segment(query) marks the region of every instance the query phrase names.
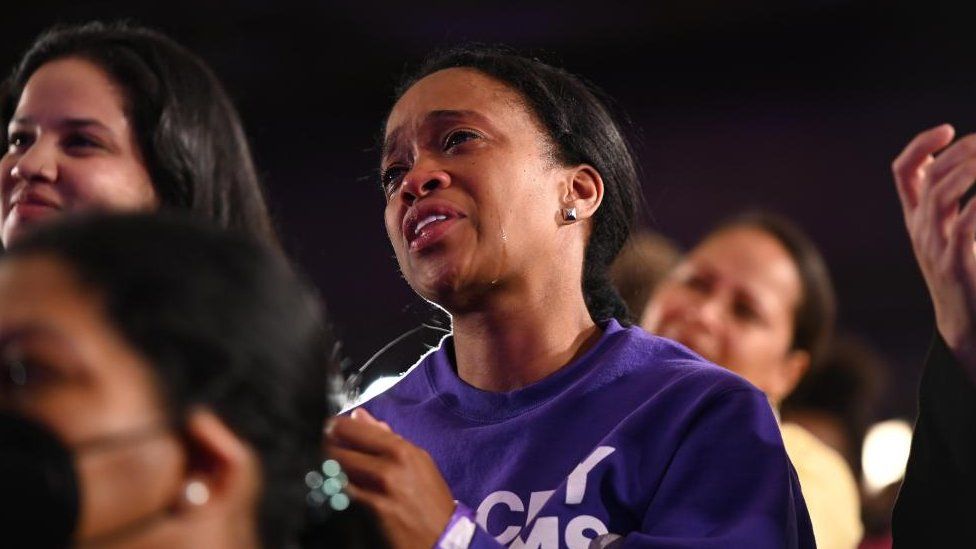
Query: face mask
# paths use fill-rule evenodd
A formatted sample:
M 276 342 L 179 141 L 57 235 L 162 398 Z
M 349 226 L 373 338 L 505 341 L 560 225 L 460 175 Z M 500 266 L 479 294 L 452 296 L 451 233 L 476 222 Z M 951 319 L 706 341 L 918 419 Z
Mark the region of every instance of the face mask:
M 16 540 L 24 546 L 43 548 L 68 547 L 77 527 L 80 503 L 79 483 L 75 465 L 75 457 L 86 452 L 102 452 L 146 441 L 170 431 L 172 426 L 164 423 L 84 441 L 70 448 L 45 426 L 15 413 L 0 411 L 0 538 L 5 541 Z M 131 534 L 152 523 L 152 518 L 167 511 L 161 510 L 101 538 L 105 541 Z
M 5 542 L 14 541 L 13 545 L 43 548 L 68 547 L 77 523 L 80 503 L 78 484 L 70 450 L 44 426 L 21 416 L 7 412 L 0 412 L 0 500 L 0 534 Z

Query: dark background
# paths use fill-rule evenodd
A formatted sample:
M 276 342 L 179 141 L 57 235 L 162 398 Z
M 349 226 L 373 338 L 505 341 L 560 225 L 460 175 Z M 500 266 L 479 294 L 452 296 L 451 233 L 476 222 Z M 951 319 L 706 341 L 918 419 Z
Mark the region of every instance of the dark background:
M 382 223 L 383 200 L 377 186 L 375 140 L 399 76 L 433 48 L 468 41 L 511 44 L 585 76 L 616 98 L 638 129 L 633 136 L 645 171 L 646 224 L 688 246 L 719 219 L 744 207 L 762 206 L 785 213 L 801 223 L 821 246 L 833 272 L 841 304 L 841 326 L 875 343 L 889 363 L 888 388 L 880 415 L 914 415 L 914 389 L 933 325 L 927 294 L 911 253 L 889 171 L 890 160 L 920 130 L 949 120 L 963 133 L 976 129 L 976 106 L 972 106 L 976 47 L 969 18 L 949 5 L 828 0 L 785 3 L 774 1 L 669 1 L 630 6 L 607 2 L 570 3 L 555 0 L 533 4 L 471 1 L 420 4 L 369 0 L 311 4 L 198 0 L 135 6 L 128 2 L 21 2 L 5 8 L 0 67 L 10 67 L 38 33 L 52 23 L 127 18 L 165 31 L 206 59 L 225 83 L 243 115 L 285 244 L 323 293 L 353 366 L 361 363 L 386 342 L 430 316 L 430 307 L 415 297 L 397 273 Z

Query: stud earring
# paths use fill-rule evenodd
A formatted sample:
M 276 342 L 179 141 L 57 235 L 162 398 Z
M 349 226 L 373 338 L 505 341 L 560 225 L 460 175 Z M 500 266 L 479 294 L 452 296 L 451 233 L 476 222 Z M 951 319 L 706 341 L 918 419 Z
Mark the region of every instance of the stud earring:
M 201 506 L 207 503 L 210 496 L 209 489 L 203 481 L 197 480 L 186 482 L 184 489 L 184 499 L 190 504 L 194 506 Z
M 577 220 L 577 212 L 575 207 L 571 208 L 564 208 L 562 211 L 564 220 L 568 222 L 573 222 Z

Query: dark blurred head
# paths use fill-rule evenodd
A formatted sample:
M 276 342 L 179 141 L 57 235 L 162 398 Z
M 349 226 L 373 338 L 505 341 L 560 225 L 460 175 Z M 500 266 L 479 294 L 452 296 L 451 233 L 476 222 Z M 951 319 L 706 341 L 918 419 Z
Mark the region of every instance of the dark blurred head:
M 12 245 L 0 263 L 0 355 L 10 376 L 1 387 L 0 403 L 45 424 L 74 451 L 82 491 L 82 515 L 75 539 L 90 542 L 133 539 L 154 540 L 155 546 L 212 545 L 217 536 L 242 536 L 251 531 L 265 547 L 283 547 L 296 538 L 304 520 L 305 498 L 304 473 L 319 463 L 322 424 L 328 413 L 326 379 L 331 372 L 330 347 L 317 302 L 276 251 L 197 221 L 132 215 L 64 220 L 34 230 Z M 198 499 L 201 484 L 208 496 Z
M 190 211 L 221 226 L 247 232 L 271 244 L 275 237 L 238 113 L 217 78 L 201 59 L 162 34 L 132 25 L 91 23 L 87 25 L 51 28 L 36 40 L 6 80 L 0 100 L 0 145 L 6 153 L 0 165 L 3 235 L 6 245 L 22 231 L 20 227 L 65 210 L 97 209 L 119 211 L 165 209 Z
M 640 194 L 636 165 L 622 131 L 597 89 L 563 69 L 503 49 L 473 46 L 456 48 L 433 55 L 399 87 L 397 102 L 387 121 L 382 181 L 389 198 L 386 224 L 405 275 L 416 291 L 441 304 L 443 287 L 452 292 L 469 284 L 507 284 L 509 275 L 516 278 L 531 269 L 580 269 L 582 291 L 590 314 L 595 321 L 614 317 L 627 321 L 627 309 L 607 280 L 607 269 L 630 233 Z M 420 197 L 437 201 L 441 197 L 459 209 L 473 229 L 471 236 L 457 236 L 457 256 L 422 265 L 421 254 L 410 254 L 399 224 L 409 206 Z M 421 142 L 434 134 L 438 135 L 419 150 L 430 152 L 415 162 L 406 153 L 406 142 Z M 430 113 L 459 112 L 454 120 L 418 125 Z M 560 216 L 563 207 L 576 204 L 580 221 L 568 226 Z M 599 186 L 603 201 L 593 198 L 594 185 Z M 473 130 L 457 134 L 458 127 Z
M 835 314 L 835 297 L 827 268 L 816 246 L 796 225 L 779 216 L 761 212 L 741 215 L 722 224 L 705 237 L 657 290 L 646 312 L 643 324 L 648 330 L 684 343 L 707 358 L 742 375 L 766 393 L 774 403 L 779 403 L 792 391 L 808 368 L 819 360 L 832 334 Z

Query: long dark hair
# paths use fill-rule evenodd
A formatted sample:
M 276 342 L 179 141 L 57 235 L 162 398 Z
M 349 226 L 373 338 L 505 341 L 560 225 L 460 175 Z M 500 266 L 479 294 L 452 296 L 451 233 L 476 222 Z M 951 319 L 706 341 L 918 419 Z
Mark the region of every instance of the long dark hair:
M 163 209 L 188 210 L 223 227 L 246 232 L 275 245 L 277 241 L 239 115 L 217 78 L 201 59 L 161 33 L 125 23 L 106 24 L 94 22 L 78 26 L 55 27 L 40 34 L 4 83 L 0 97 L 0 151 L 8 147 L 7 129 L 28 78 L 45 63 L 61 58 L 76 57 L 92 62 L 103 70 L 124 92 L 126 113 L 130 116 L 147 169 Z
M 630 323 L 627 307 L 608 280 L 608 269 L 629 235 L 635 221 L 641 194 L 637 167 L 625 135 L 598 89 L 565 70 L 503 48 L 474 45 L 469 45 L 438 52 L 426 59 L 419 69 L 402 81 L 396 92 L 397 99 L 413 84 L 427 75 L 448 68 L 471 68 L 505 84 L 521 95 L 530 111 L 537 117 L 553 145 L 555 159 L 563 165 L 589 164 L 599 172 L 604 182 L 604 195 L 602 203 L 593 217 L 593 227 L 586 249 L 582 281 L 582 289 L 589 313 L 596 322 L 614 317 L 623 323 Z
M 69 217 L 26 234 L 3 255 L 2 262 L 26 256 L 51 256 L 103 301 L 107 320 L 137 352 L 146 358 L 176 425 L 197 405 L 210 408 L 258 455 L 262 481 L 257 519 L 263 547 L 285 547 L 296 542 L 304 525 L 306 488 L 303 475 L 321 464 L 322 423 L 329 414 L 327 379 L 335 372 L 331 339 L 324 325 L 319 303 L 277 250 L 215 227 L 196 218 L 128 214 L 123 216 Z

